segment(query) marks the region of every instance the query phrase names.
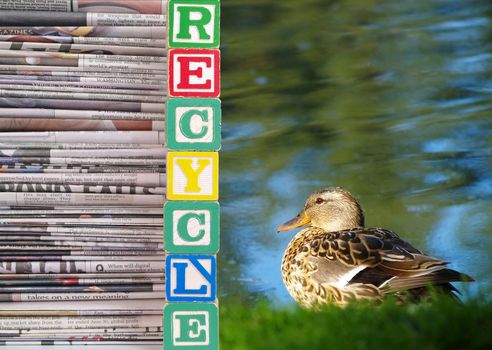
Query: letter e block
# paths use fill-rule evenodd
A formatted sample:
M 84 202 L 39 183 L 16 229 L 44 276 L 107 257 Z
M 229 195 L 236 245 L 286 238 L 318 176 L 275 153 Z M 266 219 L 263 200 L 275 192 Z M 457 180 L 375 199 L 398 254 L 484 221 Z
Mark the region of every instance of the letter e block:
M 164 207 L 164 234 L 165 250 L 169 253 L 216 254 L 219 249 L 219 240 L 220 210 L 219 203 L 215 202 L 197 201 L 168 201 Z
M 215 49 L 173 49 L 169 51 L 169 89 L 168 91 L 170 96 L 181 97 L 218 97 L 220 94 L 220 51 Z
M 219 46 L 220 26 L 220 4 L 218 0 L 171 0 L 169 6 L 169 32 L 168 43 L 171 48 L 187 47 L 192 48 L 216 48 Z
M 216 260 L 215 256 L 205 255 L 179 255 L 171 254 L 166 256 L 166 300 L 172 302 L 213 302 L 216 298 Z
M 169 152 L 167 156 L 167 199 L 172 200 L 218 200 L 218 152 Z
M 169 98 L 166 103 L 166 144 L 168 149 L 182 151 L 194 150 L 213 151 L 218 151 L 221 146 L 221 135 L 220 131 L 221 117 L 221 103 L 219 99 L 203 98 Z
M 164 349 L 169 350 L 175 349 L 188 350 L 218 350 L 218 309 L 215 304 L 201 303 L 171 303 L 164 306 Z

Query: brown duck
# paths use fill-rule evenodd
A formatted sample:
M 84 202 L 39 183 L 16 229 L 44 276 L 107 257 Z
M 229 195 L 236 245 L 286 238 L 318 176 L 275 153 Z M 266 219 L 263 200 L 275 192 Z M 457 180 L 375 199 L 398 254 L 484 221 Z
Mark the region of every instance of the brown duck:
M 282 276 L 289 293 L 301 306 L 310 307 L 328 303 L 344 304 L 353 299 L 382 299 L 391 293 L 401 299 L 409 297 L 417 300 L 428 294 L 430 285 L 436 290 L 451 295 L 457 290 L 449 283 L 455 281 L 474 281 L 469 276 L 447 268 L 447 262 L 427 255 L 400 238 L 396 233 L 385 229 L 364 227 L 364 213 L 358 201 L 347 191 L 338 187 L 331 187 L 313 193 L 307 200 L 303 211 L 295 218 L 278 227 L 278 231 L 284 231 L 303 226 L 309 226 L 297 233 L 288 245 L 282 261 Z

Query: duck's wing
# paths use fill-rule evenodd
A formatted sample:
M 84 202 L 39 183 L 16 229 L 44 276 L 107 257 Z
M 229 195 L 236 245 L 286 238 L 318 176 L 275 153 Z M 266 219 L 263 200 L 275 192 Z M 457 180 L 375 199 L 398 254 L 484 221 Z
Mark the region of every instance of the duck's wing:
M 317 267 L 317 271 L 310 276 L 320 283 L 328 279 L 333 280 L 333 269 L 334 265 L 340 265 L 337 269 L 345 273 L 337 275 L 338 281 L 337 287 L 341 287 L 356 284 L 370 284 L 379 288 L 385 293 L 428 286 L 430 284 L 439 284 L 471 278 L 446 267 L 447 262 L 424 254 L 400 238 L 394 233 L 388 230 L 373 228 L 357 228 L 349 230 L 319 234 L 316 238 L 311 240 L 310 259 Z

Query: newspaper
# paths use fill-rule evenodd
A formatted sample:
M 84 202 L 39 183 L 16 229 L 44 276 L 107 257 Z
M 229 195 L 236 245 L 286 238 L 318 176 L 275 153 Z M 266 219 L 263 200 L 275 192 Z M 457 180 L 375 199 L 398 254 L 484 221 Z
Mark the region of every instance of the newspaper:
M 30 0 L 3 0 L 0 3 L 0 10 L 26 10 L 47 11 L 70 12 L 90 12 L 113 13 L 131 13 L 154 14 L 166 14 L 167 0 L 78 0 L 38 0 L 34 1 Z
M 100 120 L 138 120 L 161 121 L 165 120 L 165 113 L 136 112 L 110 111 L 71 110 L 61 109 L 20 108 L 0 108 L 0 118 L 24 118 L 33 119 L 37 118 L 44 119 L 77 119 Z M 31 147 L 35 148 L 36 144 Z
M 76 273 L 131 272 L 156 272 L 163 271 L 165 268 L 163 259 L 162 261 L 77 261 L 69 261 L 65 262 L 55 261 L 29 262 L 0 262 L 0 274 L 11 273 L 23 274 L 44 273 Z
M 94 131 L 96 132 L 28 132 L 6 133 L 0 133 L 0 139 L 3 142 L 48 142 L 71 143 L 84 143 L 91 142 L 104 144 L 105 143 L 139 143 L 164 144 L 165 135 L 164 132 L 156 131 L 106 131 L 100 132 Z
M 62 206 L 44 207 L 33 207 L 11 206 L 2 206 L 0 209 L 0 215 L 7 213 L 10 215 L 54 215 L 58 214 L 71 215 L 75 214 L 80 215 L 90 215 L 94 214 L 107 215 L 121 214 L 128 215 L 162 216 L 162 208 L 144 207 L 116 207 L 112 208 L 98 207 L 90 207 L 86 208 L 82 207 L 73 207 L 67 208 Z M 163 180 L 164 182 L 155 185 L 165 185 L 165 175 L 158 175 L 150 173 L 151 174 L 142 174 L 145 179 L 144 181 L 151 181 L 155 180 L 159 182 Z M 118 177 L 120 174 L 111 174 L 110 177 Z M 77 180 L 70 176 L 71 181 L 76 182 Z M 135 182 L 137 182 L 140 174 L 137 174 Z M 149 183 L 139 184 L 142 185 L 149 185 Z M 128 175 L 134 176 L 132 173 Z M 157 234 L 161 234 L 158 231 Z
M 115 87 L 117 83 L 126 84 L 126 88 L 133 83 L 138 83 L 140 81 L 147 84 L 161 84 L 160 87 L 162 90 L 162 80 L 167 79 L 167 71 L 159 72 L 155 71 L 151 73 L 128 71 L 118 72 L 120 71 L 113 71 L 109 74 L 107 70 L 101 72 L 92 70 L 88 71 L 79 70 L 75 71 L 64 70 L 60 71 L 49 70 L 37 71 L 25 66 L 19 66 L 21 69 L 13 69 L 11 65 L 10 68 L 3 67 L 0 71 L 0 79 L 8 79 L 39 80 L 54 81 L 52 80 L 63 81 L 80 81 L 85 82 L 112 83 Z M 147 89 L 155 89 L 150 87 Z
M 151 39 L 141 38 L 119 37 L 92 37 L 68 36 L 46 35 L 24 35 L 0 35 L 0 41 L 11 42 L 17 43 L 18 42 L 41 43 L 53 43 L 82 45 L 115 46 L 119 46 L 145 48 L 158 48 L 158 51 L 149 51 L 145 50 L 145 52 L 156 52 L 153 55 L 159 56 L 162 49 L 166 47 L 166 43 L 165 39 Z M 6 32 L 6 29 L 0 29 L 0 33 Z M 148 27 L 156 29 L 161 27 Z M 142 29 L 147 27 L 136 27 Z
M 31 26 L 27 23 L 21 23 L 21 26 L 15 27 L 1 27 L 0 21 L 0 35 L 45 36 L 70 37 L 87 38 L 95 37 L 98 38 L 113 38 L 127 40 L 131 42 L 134 39 L 151 39 L 166 40 L 166 26 L 160 26 L 155 27 L 151 26 L 102 26 L 104 25 L 95 26 Z
M 0 131 L 72 131 L 76 130 L 83 131 L 91 131 L 89 130 L 100 131 L 127 130 L 152 131 L 164 131 L 165 127 L 165 122 L 155 121 L 143 121 L 121 120 L 90 120 L 82 121 L 79 119 L 35 119 L 17 118 L 1 119 L 0 117 Z
M 104 166 L 85 166 L 63 165 L 36 165 L 14 164 L 8 164 L 6 165 L 0 165 L 0 173 L 78 173 L 82 174 L 86 173 L 90 174 L 95 173 L 144 173 L 142 172 L 149 173 L 151 172 L 156 173 L 165 173 L 165 167 L 158 166 L 136 167 L 128 167 L 124 168 L 120 167 Z
M 157 173 L 135 173 L 105 174 L 78 174 L 66 173 L 58 174 L 54 173 L 48 174 L 41 173 L 35 174 L 16 173 L 16 174 L 0 173 L 0 184 L 5 183 L 57 184 L 104 185 L 117 185 L 134 186 L 157 187 L 161 187 L 166 185 L 166 175 Z M 90 214 L 86 210 L 84 214 Z
M 5 330 L 22 330 L 45 329 L 49 330 L 58 329 L 77 329 L 112 328 L 135 328 L 162 327 L 162 316 L 154 315 L 150 315 L 140 316 L 137 315 L 133 316 L 101 316 L 93 317 L 89 316 L 85 317 L 22 317 L 0 317 L 0 329 Z M 124 298 L 114 298 L 121 300 Z M 112 304 L 106 302 L 107 305 Z M 38 306 L 30 306 L 33 308 Z
M 158 147 L 154 146 L 155 148 L 134 149 L 130 148 L 127 149 L 123 148 L 118 149 L 106 148 L 86 150 L 78 149 L 57 149 L 45 148 L 31 149 L 33 148 L 0 149 L 0 157 L 27 157 L 50 158 L 86 158 L 90 155 L 96 158 L 142 158 L 159 159 L 167 157 L 167 151 L 162 147 Z
M 163 147 L 163 144 L 141 143 L 92 143 L 64 143 L 62 142 L 58 143 L 54 142 L 34 141 L 27 142 L 21 141 L 4 142 L 0 139 L 0 149 L 43 149 L 76 150 L 97 150 L 104 149 L 108 150 L 125 149 L 137 149 L 156 148 Z
M 57 82 L 53 83 L 47 82 L 25 81 L 15 81 L 21 84 L 8 84 L 8 80 L 0 80 L 0 88 L 3 90 L 32 90 L 34 86 L 37 91 L 52 92 L 58 93 L 62 91 L 70 93 L 103 94 L 108 95 L 112 94 L 133 95 L 137 95 L 158 96 L 163 97 L 167 95 L 163 90 L 153 89 L 141 90 L 130 86 L 131 89 L 115 88 L 112 87 L 108 88 L 102 85 L 92 86 L 82 86 L 66 85 L 65 83 Z
M 122 46 L 124 45 L 98 44 L 77 44 L 34 42 L 14 42 L 2 41 L 0 36 L 0 50 L 16 50 L 35 51 L 58 52 L 64 52 L 86 54 L 124 55 L 153 56 L 166 56 L 165 42 L 162 47 Z M 45 37 L 32 37 L 35 38 L 47 38 Z
M 116 233 L 130 235 L 152 235 L 150 234 L 162 235 L 162 229 L 143 228 L 139 227 L 138 228 L 132 227 L 117 228 L 105 227 L 104 228 L 98 227 L 62 227 L 58 226 L 48 227 L 45 226 L 41 227 L 14 227 L 0 226 L 0 231 L 32 231 L 41 232 L 62 233 L 60 232 L 69 233 L 81 233 L 85 234 L 94 233 L 99 235 L 110 234 L 114 234 Z
M 153 205 L 158 206 L 164 203 L 164 195 L 134 194 L 118 194 L 96 193 L 58 193 L 54 192 L 50 193 L 34 192 L 3 192 L 0 198 L 0 205 L 58 205 L 61 203 L 68 206 L 91 205 L 104 205 L 106 206 L 113 205 L 117 206 L 122 205 Z
M 46 11 L 32 11 L 4 10 L 0 19 L 0 26 L 68 26 L 160 26 L 166 26 L 166 16 L 153 14 L 137 14 L 115 13 L 99 13 L 89 12 L 85 13 L 79 12 L 67 13 L 59 12 L 55 13 Z
M 4 75 L 0 74 L 0 87 L 8 89 L 11 86 L 15 86 L 19 89 L 25 89 L 42 88 L 48 91 L 52 89 L 70 89 L 66 91 L 82 91 L 82 89 L 91 92 L 95 89 L 102 89 L 101 92 L 108 93 L 122 93 L 131 92 L 135 94 L 139 93 L 143 94 L 147 93 L 155 95 L 165 95 L 164 87 L 161 81 L 156 80 L 133 78 L 126 77 L 122 78 L 90 77 L 55 76 L 23 75 Z
M 97 110 L 125 111 L 129 112 L 162 113 L 165 109 L 165 103 L 128 102 L 122 101 L 106 101 L 84 100 L 75 100 L 53 99 L 18 98 L 8 97 L 10 98 L 4 98 L 0 97 L 0 107 L 39 108 L 66 109 Z M 0 138 L 1 142 L 6 141 L 2 138 Z M 115 141 L 111 143 L 116 143 L 120 141 Z M 43 140 L 39 140 L 38 142 L 43 142 Z

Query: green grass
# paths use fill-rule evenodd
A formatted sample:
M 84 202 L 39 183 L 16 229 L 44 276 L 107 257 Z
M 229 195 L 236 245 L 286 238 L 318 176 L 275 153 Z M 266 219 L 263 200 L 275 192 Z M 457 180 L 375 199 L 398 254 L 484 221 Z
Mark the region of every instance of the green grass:
M 436 349 L 456 350 L 461 349 L 492 349 L 492 301 L 473 300 L 460 304 L 448 299 L 436 298 L 431 302 L 423 304 L 402 306 L 388 301 L 379 306 L 363 303 L 353 303 L 342 309 L 334 306 L 327 307 L 321 311 L 309 311 L 298 308 L 282 309 L 273 309 L 266 303 L 261 303 L 254 307 L 249 307 L 238 304 L 220 304 L 220 340 L 221 350 L 259 350 L 263 349 L 274 350 L 298 349 L 302 350 L 331 349 L 342 349 L 375 350 L 392 349 L 396 350 L 411 349 L 425 350 Z

